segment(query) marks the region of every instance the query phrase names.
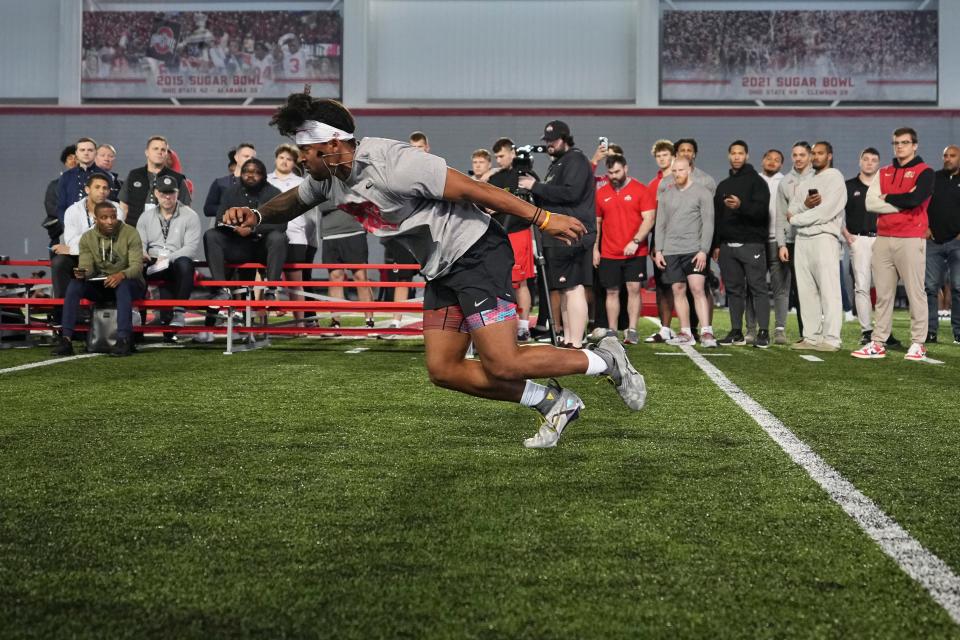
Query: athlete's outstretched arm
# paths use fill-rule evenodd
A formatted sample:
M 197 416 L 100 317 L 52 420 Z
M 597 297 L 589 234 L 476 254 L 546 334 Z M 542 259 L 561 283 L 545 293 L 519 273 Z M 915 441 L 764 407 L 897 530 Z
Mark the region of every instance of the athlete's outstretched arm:
M 444 200 L 470 202 L 485 208 L 515 216 L 527 221 L 542 224 L 547 212 L 538 213 L 537 207 L 509 193 L 490 184 L 474 180 L 456 170 L 448 168 L 443 195 Z M 543 230 L 569 244 L 582 236 L 586 230 L 582 223 L 574 217 L 551 213 Z
M 299 200 L 297 188 L 293 188 L 273 198 L 258 208 L 262 217 L 259 221 L 251 209 L 244 207 L 235 207 L 227 209 L 223 216 L 223 222 L 228 224 L 253 227 L 260 223 L 280 223 L 290 221 L 311 209 L 313 205 L 306 205 Z

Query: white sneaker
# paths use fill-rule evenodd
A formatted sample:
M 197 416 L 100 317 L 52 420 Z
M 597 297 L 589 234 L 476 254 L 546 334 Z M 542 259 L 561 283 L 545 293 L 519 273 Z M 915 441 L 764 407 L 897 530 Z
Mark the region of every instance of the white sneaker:
M 667 344 L 678 346 L 695 345 L 695 340 L 691 334 L 685 332 L 681 332 L 671 339 L 667 340 Z
M 193 342 L 204 343 L 211 343 L 215 340 L 214 336 L 212 332 L 200 332 L 195 334 L 193 338 Z
M 561 389 L 553 383 L 548 393 L 560 392 L 553 404 L 543 415 L 543 422 L 540 426 L 537 434 L 524 440 L 524 448 L 550 448 L 555 447 L 563 431 L 567 425 L 578 417 L 580 412 L 585 406 L 581 399 L 573 392 L 568 389 Z
M 923 344 L 913 343 L 904 357 L 905 360 L 920 361 L 925 359 L 927 354 L 925 346 Z
M 852 311 L 846 311 L 844 315 L 845 322 L 853 322 L 856 320 L 856 316 L 854 315 Z

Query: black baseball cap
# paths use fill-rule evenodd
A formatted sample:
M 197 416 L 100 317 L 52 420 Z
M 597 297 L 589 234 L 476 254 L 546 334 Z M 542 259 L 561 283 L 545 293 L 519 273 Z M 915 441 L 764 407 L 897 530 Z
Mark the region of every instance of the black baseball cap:
M 567 124 L 562 121 L 556 120 L 550 122 L 545 126 L 542 140 L 546 142 L 552 142 L 564 136 L 569 137 L 570 135 L 570 130 Z
M 156 181 L 155 189 L 162 193 L 170 193 L 178 190 L 178 185 L 176 179 L 169 175 L 161 175 Z

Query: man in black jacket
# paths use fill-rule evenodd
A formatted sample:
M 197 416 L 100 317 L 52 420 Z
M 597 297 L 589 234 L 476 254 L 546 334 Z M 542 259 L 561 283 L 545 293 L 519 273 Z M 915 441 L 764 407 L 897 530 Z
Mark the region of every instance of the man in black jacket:
M 126 213 L 125 223 L 135 226 L 146 205 L 157 205 L 156 192 L 157 179 L 163 175 L 170 175 L 176 180 L 179 192 L 178 201 L 185 205 L 191 205 L 191 199 L 185 176 L 168 168 L 166 162 L 169 146 L 164 136 L 154 135 L 148 139 L 145 150 L 146 165 L 130 171 L 120 190 L 120 202 Z
M 42 225 L 48 234 L 51 246 L 58 243 L 64 228 L 62 221 L 58 216 L 58 188 L 60 176 L 56 177 L 48 185 L 45 192 L 44 205 L 46 217 Z M 60 161 L 63 166 L 63 170 L 60 175 L 64 172 L 72 169 L 77 165 L 76 150 L 76 144 L 71 144 L 64 148 L 60 155 Z
M 563 320 L 563 343 L 576 348 L 581 347 L 588 319 L 588 301 L 586 287 L 591 287 L 593 280 L 592 251 L 596 236 L 595 184 L 590 160 L 574 144 L 568 125 L 561 121 L 552 121 L 546 125 L 542 139 L 547 145 L 547 152 L 554 159 L 542 182 L 527 174 L 518 179 L 518 187 L 531 191 L 538 205 L 551 211 L 576 217 L 586 227 L 586 233 L 578 242 L 568 246 L 553 238 L 544 237 L 544 255 L 547 265 L 548 285 L 551 291 L 559 291 L 559 306 Z
M 281 193 L 278 189 L 266 181 L 267 170 L 262 161 L 252 157 L 241 166 L 239 182 L 231 187 L 223 194 L 217 217 L 218 225 L 204 233 L 204 246 L 209 269 L 213 280 L 227 280 L 227 263 L 259 262 L 266 265 L 266 280 L 281 280 L 287 249 L 286 222 L 278 224 L 261 224 L 254 227 L 223 225 L 221 221 L 225 211 L 233 206 L 255 209 Z M 230 298 L 231 292 L 225 287 L 214 293 L 213 300 L 225 300 Z M 263 299 L 276 300 L 275 287 L 268 287 Z
M 927 342 L 937 342 L 938 312 L 938 294 L 943 285 L 945 273 L 949 273 L 951 292 L 951 322 L 955 345 L 960 343 L 960 147 L 950 144 L 943 151 L 943 169 L 936 172 L 932 197 L 928 206 L 929 227 L 926 234 L 926 254 L 925 291 L 927 296 L 929 324 Z
M 763 179 L 748 162 L 748 144 L 741 140 L 735 140 L 728 148 L 728 155 L 731 166 L 729 176 L 718 185 L 714 199 L 715 212 L 714 259 L 718 261 L 726 291 L 731 320 L 731 332 L 718 342 L 722 345 L 742 345 L 746 343 L 742 330 L 747 289 L 752 295 L 758 330 L 754 346 L 766 349 L 769 345 L 769 320 L 770 310 L 769 289 L 766 278 L 766 245 L 769 223 L 769 188 Z

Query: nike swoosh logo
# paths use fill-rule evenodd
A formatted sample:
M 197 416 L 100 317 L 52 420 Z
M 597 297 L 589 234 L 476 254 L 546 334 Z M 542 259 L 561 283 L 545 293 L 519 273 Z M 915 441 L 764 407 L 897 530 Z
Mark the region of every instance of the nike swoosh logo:
M 754 259 L 759 259 L 761 254 L 758 254 L 754 256 Z
M 475 302 L 474 306 L 477 308 L 481 305 L 488 300 L 488 298 L 484 298 L 484 299 L 478 302 Z
M 608 197 L 604 199 L 604 202 L 609 202 L 611 199 L 612 201 L 612 197 Z

